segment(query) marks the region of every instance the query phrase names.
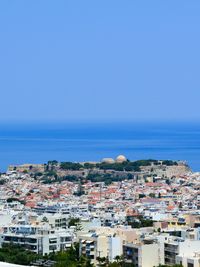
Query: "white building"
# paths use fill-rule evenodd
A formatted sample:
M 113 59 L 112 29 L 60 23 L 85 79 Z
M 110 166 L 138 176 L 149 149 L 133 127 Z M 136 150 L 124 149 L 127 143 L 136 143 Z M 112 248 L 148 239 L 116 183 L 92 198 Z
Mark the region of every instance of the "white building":
M 151 267 L 158 266 L 159 264 L 159 246 L 157 243 L 147 244 L 136 244 L 130 243 L 123 246 L 123 254 L 126 262 L 128 263 L 132 263 L 134 266 L 139 267 Z
M 116 256 L 121 256 L 122 254 L 122 241 L 120 237 L 118 236 L 107 235 L 105 234 L 87 233 L 89 234 L 81 235 L 79 238 L 79 246 L 80 244 L 79 251 L 80 255 L 84 255 L 90 259 L 92 263 L 97 264 L 98 262 L 98 258 L 107 258 L 110 262 L 114 261 Z
M 179 253 L 177 257 L 176 258 L 176 263 L 184 265 L 182 266 L 185 267 L 200 267 L 200 241 L 196 241 L 186 240 L 185 241 L 179 244 Z
M 21 245 L 27 249 L 38 254 L 42 254 L 43 255 L 48 254 L 52 252 L 61 251 L 66 249 L 70 247 L 73 242 L 74 236 L 71 230 L 61 229 L 56 230 L 48 227 L 33 227 L 28 225 L 28 226 L 5 227 L 4 232 L 0 234 L 0 245 L 5 244 L 11 243 Z

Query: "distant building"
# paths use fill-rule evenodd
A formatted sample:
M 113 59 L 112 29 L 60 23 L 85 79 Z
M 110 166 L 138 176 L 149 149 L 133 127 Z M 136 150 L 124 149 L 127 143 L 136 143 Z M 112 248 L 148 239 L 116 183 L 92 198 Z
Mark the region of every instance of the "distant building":
M 124 155 L 120 155 L 118 156 L 117 156 L 115 161 L 118 163 L 122 163 L 128 160 L 127 159 Z

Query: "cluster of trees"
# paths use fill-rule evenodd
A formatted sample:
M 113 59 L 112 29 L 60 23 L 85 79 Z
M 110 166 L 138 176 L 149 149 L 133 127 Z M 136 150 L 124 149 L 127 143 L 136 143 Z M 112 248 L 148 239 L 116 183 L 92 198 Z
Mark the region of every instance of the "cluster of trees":
M 49 171 L 54 170 L 54 167 L 60 164 L 59 163 L 57 160 L 50 160 L 52 161 L 48 161 L 47 164 L 43 164 L 45 165 L 45 171 Z
M 131 216 L 127 216 L 126 221 L 129 226 L 130 224 L 132 228 L 150 227 L 154 226 L 153 225 L 153 220 L 149 219 L 145 219 L 143 216 L 139 216 L 136 218 Z
M 151 166 L 152 162 L 154 165 L 158 165 L 159 164 L 158 160 L 154 160 L 150 159 L 149 160 L 145 160 L 131 161 L 128 160 L 121 163 L 116 163 L 118 162 L 111 164 L 103 162 L 101 163 L 97 163 L 96 166 L 97 168 L 106 170 L 108 169 L 112 169 L 116 171 L 133 171 L 138 172 L 142 169 L 139 169 L 143 166 Z
M 33 264 L 37 260 L 50 260 L 55 263 L 54 267 L 94 267 L 89 258 L 83 256 L 79 256 L 79 246 L 80 245 L 76 244 L 67 250 L 54 253 L 44 256 L 38 255 L 25 249 L 24 247 L 16 245 L 10 244 L 3 244 L 2 248 L 0 248 L 0 261 L 23 265 L 28 265 Z M 133 263 L 126 263 L 123 256 L 117 256 L 114 262 L 110 263 L 107 257 L 98 257 L 97 260 L 99 266 L 112 267 L 134 267 Z M 183 266 L 177 264 L 170 267 L 181 267 Z M 168 265 L 160 265 L 157 267 L 169 267 Z
M 92 163 L 84 163 L 84 165 L 78 163 L 68 162 L 64 162 L 58 163 L 56 160 L 50 161 L 46 164 L 46 168 L 44 173 L 35 173 L 34 177 L 37 179 L 38 176 L 45 183 L 49 183 L 60 182 L 65 180 L 75 182 L 79 181 L 80 177 L 73 175 L 67 175 L 62 177 L 58 176 L 57 172 L 57 168 L 60 168 L 64 170 L 70 170 L 74 171 L 87 169 L 91 170 L 95 168 L 101 170 L 125 171 L 128 172 L 134 171 L 135 172 L 141 172 L 141 167 L 146 166 L 151 166 L 152 162 L 155 166 L 156 165 L 160 164 L 158 160 L 149 159 L 149 160 L 127 161 L 120 163 L 112 163 L 112 164 L 104 162 L 94 164 Z M 85 179 L 94 182 L 104 182 L 108 185 L 114 181 L 121 181 L 125 179 L 133 179 L 131 173 L 125 173 L 124 176 L 119 176 L 115 174 L 111 174 L 105 173 L 104 174 L 96 172 L 97 173 L 89 173 Z M 161 164 L 168 166 L 177 165 L 177 162 L 170 160 L 164 160 Z
M 82 177 L 82 180 L 89 180 L 93 182 L 105 182 L 106 185 L 108 185 L 112 183 L 113 181 L 117 182 L 118 181 L 122 181 L 126 179 L 133 179 L 133 175 L 129 173 L 122 176 L 106 173 L 90 173 L 83 179 Z M 58 176 L 54 171 L 54 175 L 52 173 L 53 173 L 51 170 L 51 174 L 53 175 L 49 175 L 48 176 L 49 172 L 44 174 L 42 177 L 40 176 L 41 181 L 45 184 L 49 184 L 57 182 L 68 181 L 75 182 L 79 182 L 81 178 L 77 176 L 74 175 Z
M 116 256 L 115 261 L 111 263 L 109 263 L 108 258 L 104 257 L 99 257 L 97 258 L 98 264 L 98 266 L 113 267 L 135 267 L 135 265 L 131 263 L 128 263 L 125 261 L 123 256 Z M 183 267 L 182 265 L 176 264 L 172 266 L 166 265 L 160 265 L 157 267 Z
M 0 179 L 0 185 L 3 185 L 7 182 L 6 179 Z
M 26 204 L 24 200 L 21 200 L 15 197 L 11 197 L 7 199 L 7 203 L 11 203 L 16 201 L 24 205 Z
M 131 171 L 139 172 L 141 167 L 146 166 L 151 166 L 152 162 L 155 165 L 159 165 L 161 161 L 152 159 L 146 159 L 148 160 L 144 160 L 130 161 L 128 160 L 124 162 L 120 163 L 115 162 L 110 164 L 110 163 L 103 162 L 97 163 L 91 163 L 87 162 L 83 164 L 78 163 L 74 162 L 63 162 L 59 163 L 58 161 L 54 160 L 48 161 L 44 168 L 45 172 L 53 175 L 53 172 L 57 172 L 55 171 L 60 168 L 64 170 L 70 170 L 74 171 L 88 169 L 95 169 L 93 168 L 104 170 L 126 171 L 128 172 Z M 169 166 L 179 165 L 176 161 L 171 160 L 162 160 L 162 165 Z M 30 164 L 29 168 L 23 171 L 25 173 L 35 173 L 36 176 L 41 176 L 44 174 L 41 172 L 37 172 L 39 173 L 32 172 L 33 166 L 31 165 Z M 17 166 L 12 169 L 17 170 Z
M 75 170 L 73 171 L 83 169 L 83 165 L 79 164 L 81 163 L 66 162 L 61 162 L 60 164 L 60 168 L 64 170 Z
M 135 267 L 135 265 L 131 263 L 128 263 L 125 261 L 123 256 L 116 256 L 115 261 L 111 263 L 109 263 L 108 258 L 104 257 L 99 257 L 97 258 L 98 262 L 98 266 L 113 267 Z M 172 266 L 164 265 L 160 265 L 157 267 L 183 267 L 182 265 L 176 264 Z
M 160 164 L 158 160 L 149 159 L 147 160 L 129 161 L 128 159 L 127 161 L 120 163 L 112 163 L 112 164 L 104 162 L 94 164 L 88 163 L 86 163 L 83 165 L 79 163 L 65 162 L 61 162 L 60 167 L 62 168 L 60 169 L 71 170 L 78 170 L 86 168 L 87 169 L 91 169 L 96 168 L 105 170 L 112 169 L 110 170 L 121 171 L 140 171 L 140 167 L 145 166 L 151 166 L 152 162 L 155 166 L 156 165 Z M 170 166 L 177 165 L 177 162 L 170 160 L 163 160 L 162 163 L 163 165 Z
M 132 171 L 139 172 L 140 170 L 140 166 L 136 163 L 138 162 L 134 162 L 126 161 L 122 163 L 111 163 L 113 164 L 102 162 L 103 163 L 98 163 L 97 162 L 96 167 L 103 170 L 107 170 L 124 171 Z
M 179 164 L 175 161 L 169 160 L 163 160 L 162 163 L 163 165 L 170 166 L 178 165 Z
M 97 258 L 98 264 L 98 266 L 113 267 L 134 267 L 134 264 L 130 263 L 127 263 L 124 258 L 123 256 L 116 256 L 114 262 L 110 263 L 107 257 L 99 257 Z
M 81 222 L 79 218 L 70 218 L 70 219 L 68 223 L 68 227 L 75 226 L 76 230 L 77 231 L 81 231 L 82 229 L 82 227 Z
M 41 260 L 46 260 L 44 261 L 50 260 L 56 263 L 54 267 L 67 267 L 65 266 L 72 267 L 93 267 L 93 266 L 88 258 L 84 257 L 79 257 L 79 248 L 78 244 L 65 251 L 53 253 L 50 254 L 45 256 L 38 255 L 32 252 L 25 249 L 24 247 L 12 244 L 3 244 L 2 248 L 0 248 L 0 261 L 23 265 L 34 265 L 34 262 L 40 259 Z
M 92 265 L 90 259 L 83 256 L 79 257 L 79 247 L 77 243 L 74 247 L 72 247 L 66 251 L 58 252 L 59 253 L 54 253 L 47 257 L 51 260 L 56 262 L 55 267 L 93 267 L 93 263 Z
M 132 174 L 124 174 L 124 176 L 120 176 L 107 173 L 103 174 L 97 173 L 89 173 L 86 178 L 86 179 L 91 181 L 94 182 L 105 182 L 106 185 L 108 185 L 112 183 L 113 182 L 124 181 L 122 180 L 129 179 L 133 179 L 133 178 Z
M 30 252 L 31 251 L 26 251 L 23 247 L 15 245 L 9 244 L 3 244 L 2 248 L 0 248 L 0 261 L 23 265 L 28 265 L 33 261 L 37 260 L 40 257 L 34 253 Z
M 60 183 L 60 182 L 65 181 L 77 182 L 79 181 L 79 177 L 74 175 L 60 176 L 56 175 L 54 176 L 50 176 L 44 175 L 41 179 L 41 181 L 45 184 L 49 184 L 57 182 Z

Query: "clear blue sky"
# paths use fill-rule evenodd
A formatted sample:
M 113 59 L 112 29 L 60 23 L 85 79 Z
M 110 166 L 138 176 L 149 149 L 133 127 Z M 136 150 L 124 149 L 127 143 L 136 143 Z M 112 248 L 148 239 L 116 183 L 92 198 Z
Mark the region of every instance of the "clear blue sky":
M 75 120 L 185 120 L 199 120 L 200 80 L 200 0 L 152 0 L 140 1 L 128 0 L 70 0 L 53 0 L 5 0 L 0 2 L 0 84 L 1 92 L 0 121 Z

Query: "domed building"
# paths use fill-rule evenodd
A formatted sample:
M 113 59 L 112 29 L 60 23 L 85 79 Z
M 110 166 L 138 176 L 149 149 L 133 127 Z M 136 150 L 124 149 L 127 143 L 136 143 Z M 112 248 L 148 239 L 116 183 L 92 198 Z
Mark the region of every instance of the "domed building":
M 103 158 L 101 162 L 104 163 L 111 164 L 115 163 L 114 159 L 112 158 Z
M 118 163 L 121 163 L 127 161 L 127 159 L 124 155 L 120 155 L 118 156 L 117 157 L 115 161 Z

